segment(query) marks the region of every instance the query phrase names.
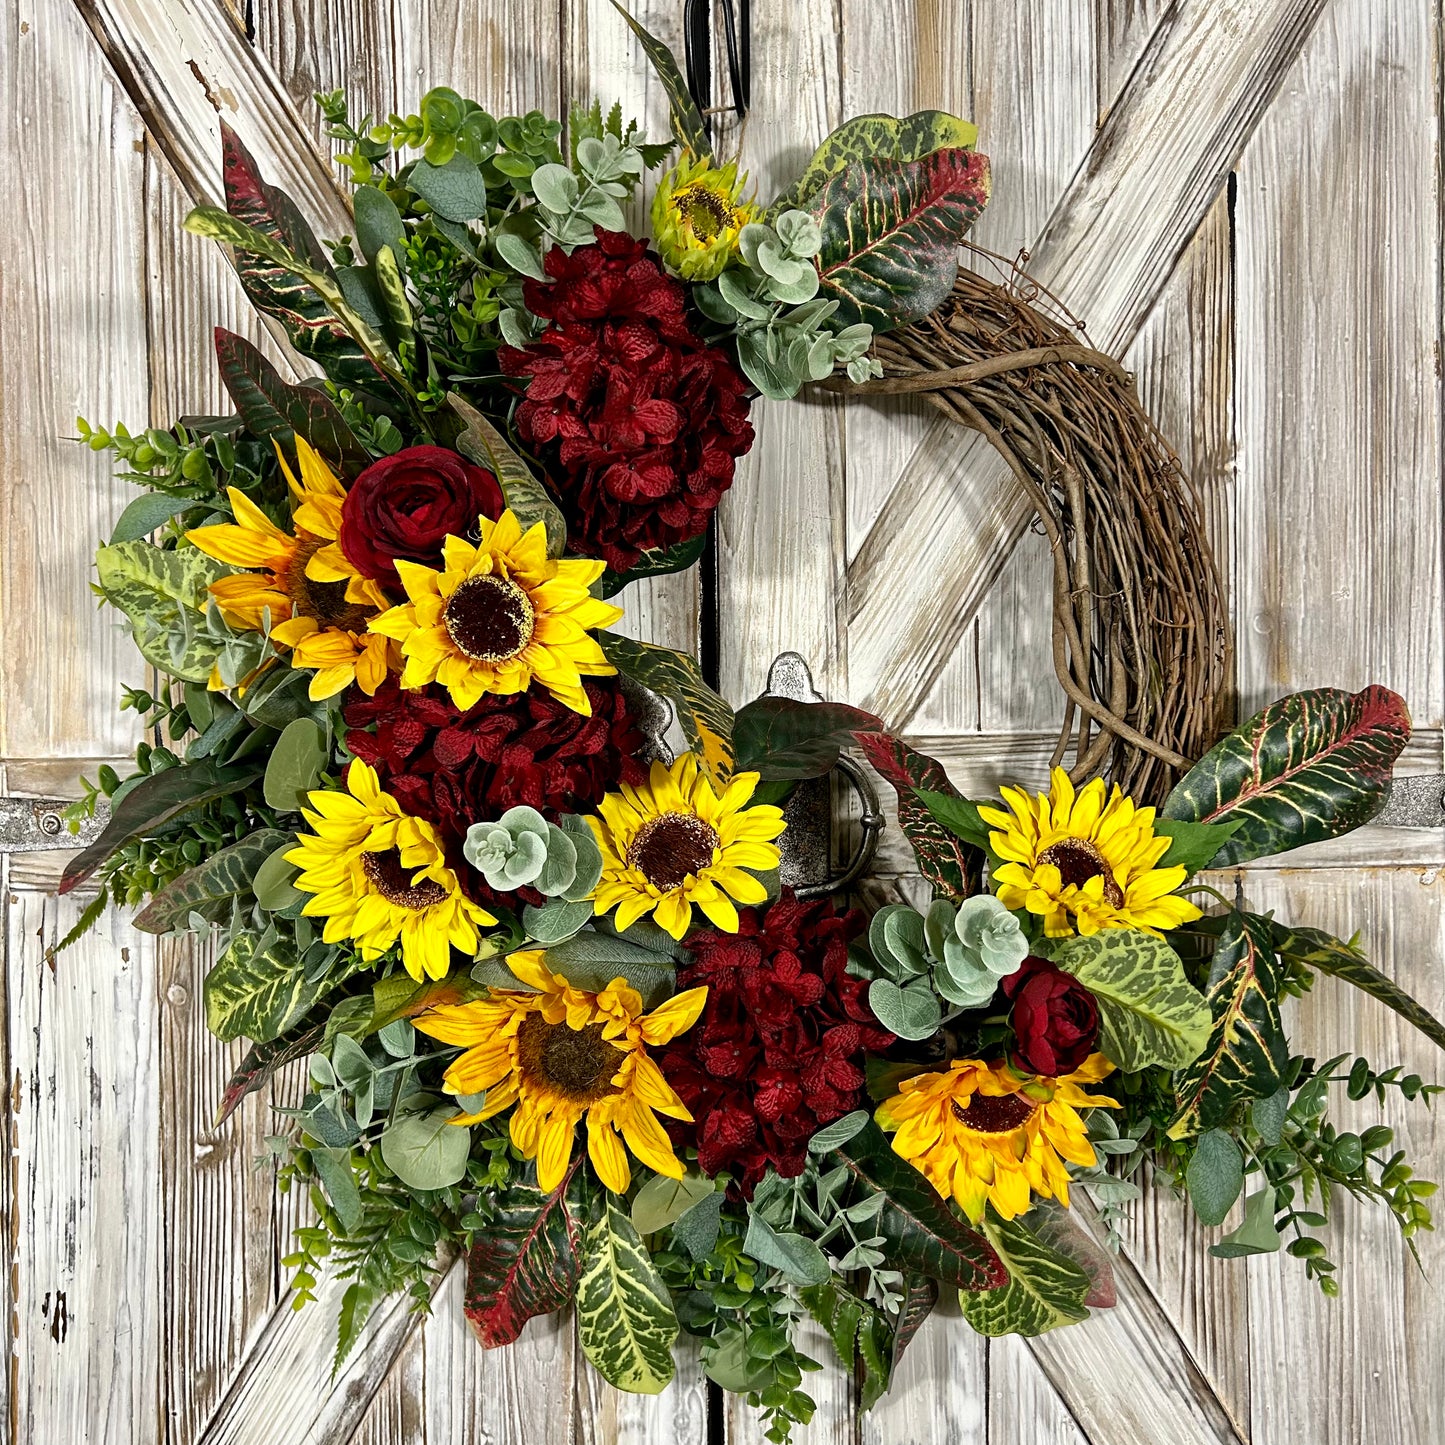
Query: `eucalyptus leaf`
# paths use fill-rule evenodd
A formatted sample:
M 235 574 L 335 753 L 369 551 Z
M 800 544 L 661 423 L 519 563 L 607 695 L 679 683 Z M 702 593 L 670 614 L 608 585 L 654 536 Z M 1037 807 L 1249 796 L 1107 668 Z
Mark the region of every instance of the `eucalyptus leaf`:
M 926 982 L 916 982 L 903 988 L 889 979 L 874 979 L 869 987 L 869 1006 L 884 1028 L 905 1040 L 917 1041 L 932 1037 L 942 1022 L 942 1007 Z
M 1211 1129 L 1200 1136 L 1186 1171 L 1186 1186 L 1197 1217 L 1207 1226 L 1217 1226 L 1223 1222 L 1241 1192 L 1244 1176 L 1243 1157 L 1236 1141 L 1222 1129 Z
M 449 1105 L 426 1112 L 406 1112 L 393 1119 L 382 1132 L 380 1143 L 382 1159 L 404 1184 L 415 1189 L 433 1190 L 457 1183 L 464 1177 L 470 1146 L 470 1129 L 465 1126 L 452 1125 L 449 1121 L 457 1112 Z
M 281 812 L 297 813 L 309 802 L 308 793 L 317 786 L 328 759 L 325 735 L 321 727 L 310 718 L 297 718 L 284 728 L 273 749 L 264 776 L 263 790 L 267 805 Z
M 668 1227 L 694 1206 L 710 1195 L 717 1192 L 712 1181 L 688 1172 L 680 1180 L 657 1174 L 640 1188 L 632 1201 L 631 1220 L 639 1234 L 646 1236 Z
M 164 493 L 148 492 L 135 497 L 126 507 L 117 521 L 110 537 L 111 545 L 143 539 L 173 518 L 200 504 L 193 498 L 179 498 Z
M 744 1253 L 802 1286 L 823 1284 L 830 1276 L 831 1270 L 826 1257 L 814 1241 L 800 1234 L 777 1231 L 757 1213 L 750 1213 L 749 1226 L 743 1247 Z
M 408 183 L 437 214 L 452 222 L 466 222 L 485 216 L 487 208 L 486 187 L 480 168 L 465 156 L 455 155 L 443 165 L 433 165 L 424 159 L 415 163 L 408 174 Z
M 1219 1258 L 1234 1258 L 1252 1255 L 1278 1252 L 1283 1244 L 1274 1222 L 1275 1212 L 1274 1189 L 1266 1187 L 1247 1197 L 1242 1224 L 1217 1243 L 1210 1246 L 1210 1254 Z

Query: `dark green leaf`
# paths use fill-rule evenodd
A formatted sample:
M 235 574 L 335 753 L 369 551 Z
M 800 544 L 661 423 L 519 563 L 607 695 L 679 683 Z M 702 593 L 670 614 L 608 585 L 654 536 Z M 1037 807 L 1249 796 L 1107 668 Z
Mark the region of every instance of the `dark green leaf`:
M 147 492 L 135 497 L 126 507 L 117 521 L 109 540 L 111 545 L 140 540 L 150 535 L 173 517 L 199 505 L 195 498 L 177 498 L 164 493 Z
M 466 425 L 456 440 L 457 450 L 495 475 L 502 488 L 506 503 L 525 530 L 539 522 L 545 525 L 549 556 L 560 557 L 565 548 L 567 533 L 564 519 L 545 489 L 492 423 L 456 393 L 452 392 L 447 395 L 448 404 Z
M 1028 1215 L 1005 1222 L 986 1218 L 983 1229 L 1009 1274 L 1005 1287 L 959 1294 L 964 1317 L 977 1332 L 992 1338 L 1012 1333 L 1031 1338 L 1063 1325 L 1076 1323 L 1088 1317 L 1086 1301 L 1093 1284 L 1086 1269 L 1047 1244 L 1030 1228 Z
M 1277 1146 L 1280 1142 L 1289 1107 L 1289 1087 L 1282 1087 L 1274 1093 L 1266 1097 L 1254 1100 L 1250 1108 L 1250 1122 L 1266 1145 Z
M 294 881 L 299 873 L 298 866 L 286 860 L 285 853 L 296 845 L 295 833 L 285 832 L 280 834 L 283 841 L 277 845 L 257 869 L 252 881 L 252 887 L 258 906 L 270 912 L 277 912 L 303 903 L 307 895 L 294 887 Z
M 855 161 L 823 183 L 804 207 L 821 225 L 824 240 L 817 259 L 822 297 L 838 301 L 840 324 L 866 322 L 882 333 L 929 315 L 948 295 L 957 274 L 957 248 L 989 199 L 989 164 L 987 158 L 970 150 L 949 147 L 910 162 L 871 157 Z
M 958 797 L 941 764 L 885 732 L 857 732 L 856 740 L 871 765 L 892 785 L 897 795 L 899 824 L 918 858 L 919 870 L 933 886 L 936 894 L 952 898 L 964 898 L 979 888 L 983 856 L 936 820 L 919 796 L 919 791 Z
M 691 746 L 697 751 L 711 771 L 731 771 L 734 713 L 729 704 L 706 684 L 696 661 L 685 654 L 609 632 L 597 635 L 606 658 L 618 671 L 672 702 Z
M 990 849 L 990 828 L 981 818 L 976 804 L 965 798 L 921 788 L 913 790 L 937 823 L 971 846 L 985 852 Z
M 628 13 L 619 0 L 611 0 L 640 42 L 668 98 L 672 128 L 677 139 L 696 158 L 714 160 L 714 154 L 704 123 L 671 50 Z
M 991 1245 L 967 1223 L 952 1202 L 941 1198 L 924 1177 L 897 1155 L 876 1123 L 868 1126 L 829 1157 L 846 1166 L 856 1185 L 868 1195 L 882 1193 L 886 1201 L 878 1217 L 877 1232 L 885 1237 L 884 1251 L 893 1265 L 906 1271 L 912 1270 L 966 1291 L 997 1289 L 1007 1281 L 1007 1273 Z
M 1177 784 L 1160 811 L 1167 818 L 1215 824 L 1237 822 L 1237 829 L 1211 861 L 1216 868 L 1278 853 L 1346 833 L 1369 821 L 1387 801 L 1393 766 L 1410 735 L 1410 720 L 1402 698 L 1385 688 L 1375 685 L 1354 694 L 1330 688 L 1292 694 L 1268 706 L 1210 750 Z
M 675 1221 L 671 1230 L 674 1241 L 682 1245 L 696 1262 L 704 1259 L 715 1249 L 720 1228 L 721 1211 L 725 1200 L 724 1193 L 716 1190 L 697 1202 Z
M 667 548 L 644 551 L 636 563 L 621 574 L 608 569 L 602 574 L 600 590 L 604 598 L 611 597 L 633 582 L 649 577 L 672 574 L 686 569 L 699 560 L 706 547 L 707 536 L 705 532 L 690 540 Z
M 193 913 L 212 923 L 221 923 L 230 916 L 234 903 L 251 895 L 254 877 L 267 856 L 291 836 L 278 830 L 261 829 L 218 851 L 164 887 L 134 919 L 135 927 L 150 933 L 162 934 L 186 928 Z
M 1241 825 L 1242 819 L 1220 824 L 1195 823 L 1156 817 L 1152 826 L 1156 835 L 1169 837 L 1172 844 L 1156 866 L 1160 868 L 1182 866 L 1192 875 L 1210 864 L 1218 855 L 1220 850 Z
M 645 1006 L 651 1008 L 669 996 L 675 989 L 676 966 L 671 958 L 625 938 L 602 932 L 585 931 L 547 949 L 548 965 L 566 977 L 573 986 L 594 992 L 603 990 L 614 977 L 623 976 L 643 997 Z
M 242 790 L 259 779 L 260 769 L 246 767 L 219 767 L 209 760 L 199 763 L 174 767 L 145 779 L 114 806 L 109 822 L 96 841 L 79 853 L 66 867 L 58 889 L 61 894 L 71 891 L 122 845 L 156 829 L 177 816 L 207 801 Z
M 736 714 L 733 735 L 735 769 L 756 772 L 766 781 L 820 777 L 835 767 L 841 748 L 851 743 L 857 730 L 876 732 L 883 727 L 880 720 L 868 712 L 843 704 L 802 701 L 783 697 L 763 696 L 741 708 Z
M 1243 1184 L 1243 1157 L 1238 1145 L 1230 1134 L 1218 1128 L 1207 1131 L 1199 1139 L 1186 1171 L 1186 1186 L 1197 1217 L 1207 1226 L 1217 1226 L 1224 1221 L 1240 1194 Z
M 344 1229 L 351 1232 L 361 1224 L 362 1208 L 359 1191 L 350 1160 L 350 1150 L 343 1147 L 318 1146 L 311 1149 L 310 1154 L 313 1164 L 329 1199 Z
M 568 1208 L 566 1193 L 575 1164 L 558 1188 L 548 1196 L 530 1183 L 516 1183 L 492 1198 L 487 1225 L 468 1253 L 464 1305 L 465 1314 L 482 1344 L 489 1349 L 514 1342 L 528 1319 L 564 1308 L 575 1296 L 581 1272 L 581 1230 Z
M 215 330 L 215 343 L 222 379 L 249 431 L 262 441 L 276 441 L 294 457 L 294 435 L 299 435 L 343 476 L 355 476 L 373 460 L 348 427 L 337 407 L 324 392 L 312 385 L 294 385 L 285 381 L 260 351 L 245 339 L 218 326 Z
M 829 1279 L 830 1269 L 826 1256 L 814 1241 L 796 1233 L 775 1230 L 759 1214 L 749 1213 L 749 1226 L 743 1247 L 744 1253 L 771 1269 L 779 1271 L 788 1279 L 801 1285 L 818 1285 Z
M 353 209 L 358 243 L 367 261 L 372 263 L 382 246 L 391 247 L 394 252 L 400 252 L 406 235 L 405 227 L 400 212 L 392 198 L 376 186 L 360 185 L 353 191 Z
M 438 215 L 451 222 L 463 223 L 485 216 L 487 209 L 487 193 L 481 170 L 472 160 L 458 153 L 443 165 L 435 166 L 424 160 L 417 161 L 410 169 L 407 179 L 410 186 Z
M 309 805 L 309 792 L 317 786 L 328 759 L 325 734 L 317 723 L 308 718 L 299 718 L 286 725 L 273 747 L 264 776 L 263 790 L 267 805 L 279 812 L 294 813 Z
M 1173 1084 L 1178 1110 L 1168 1132 L 1175 1140 L 1228 1122 L 1245 1100 L 1267 1097 L 1281 1088 L 1290 1055 L 1280 1019 L 1278 1000 L 1282 982 L 1267 922 L 1236 910 L 1229 915 L 1211 964 L 1207 993 L 1212 1022 L 1208 1042 L 1199 1057 L 1174 1075 Z

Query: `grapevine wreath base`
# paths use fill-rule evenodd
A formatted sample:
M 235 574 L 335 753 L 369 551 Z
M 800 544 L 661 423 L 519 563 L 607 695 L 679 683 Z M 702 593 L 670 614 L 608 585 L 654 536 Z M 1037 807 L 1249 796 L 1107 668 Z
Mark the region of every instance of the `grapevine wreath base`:
M 109 801 L 106 828 L 66 869 L 65 890 L 100 875 L 75 937 L 114 900 L 149 932 L 212 935 L 206 1022 L 239 1056 L 219 1117 L 270 1083 L 279 1187 L 305 1190 L 314 1212 L 287 1259 L 298 1309 L 327 1269 L 348 1281 L 338 1324 L 338 1365 L 388 1293 L 429 1308 L 436 1269 L 465 1256 L 467 1318 L 484 1347 L 506 1346 L 533 1316 L 573 1306 L 586 1358 L 618 1388 L 655 1393 L 673 1378 L 678 1337 L 697 1336 L 708 1379 L 751 1400 L 776 1441 L 813 1413 L 797 1322 L 818 1318 L 868 1408 L 944 1289 L 979 1333 L 1038 1335 L 1113 1304 L 1109 1256 L 1069 1210 L 1083 1190 L 1110 1246 L 1142 1177 L 1184 1191 L 1222 1259 L 1287 1249 L 1327 1295 L 1338 1291 L 1322 1230 L 1340 1189 L 1386 1206 L 1407 1240 L 1430 1223 L 1428 1194 L 1381 1123 L 1355 1134 L 1331 1123 L 1332 1096 L 1432 1098 L 1438 1086 L 1349 1055 L 1321 1062 L 1291 1050 L 1288 1003 L 1326 973 L 1366 990 L 1445 1047 L 1445 1029 L 1349 942 L 1252 912 L 1206 885 L 1203 873 L 1349 832 L 1381 809 L 1410 726 L 1403 700 L 1381 687 L 1286 696 L 1219 738 L 1227 627 L 1194 496 L 1117 362 L 1089 348 L 1019 288 L 958 270 L 958 250 L 990 187 L 971 124 L 941 112 L 847 121 L 771 203 L 719 158 L 669 52 L 631 20 L 670 97 L 673 138 L 651 145 L 614 108 L 496 118 L 450 89 L 429 91 L 416 114 L 353 123 L 339 94 L 318 97 L 354 188 L 354 236 L 323 242 L 225 130 L 225 209 L 198 207 L 187 228 L 226 245 L 249 298 L 319 376 L 294 385 L 244 338 L 217 330 L 217 364 L 236 411 L 136 433 L 79 427 L 142 488 L 97 556 L 97 591 L 122 617 L 155 681 L 124 696 L 148 730 L 130 778 L 103 769 L 75 820 Z M 874 715 L 782 685 L 734 711 L 688 658 L 618 632 L 630 581 L 692 566 L 753 433 L 751 411 L 814 386 L 919 393 L 994 445 L 1033 503 L 1054 555 L 1055 656 L 1066 712 L 1048 791 L 970 800 Z M 863 910 L 792 885 L 835 767 L 885 778 L 931 899 Z M 655 170 L 650 241 L 629 234 L 620 204 Z M 686 740 L 676 757 L 657 742 L 664 703 Z

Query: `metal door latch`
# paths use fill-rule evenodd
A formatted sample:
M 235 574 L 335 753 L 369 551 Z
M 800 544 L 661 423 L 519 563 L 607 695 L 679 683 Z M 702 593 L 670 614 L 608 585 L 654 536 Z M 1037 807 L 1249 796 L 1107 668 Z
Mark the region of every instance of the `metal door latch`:
M 82 820 L 78 832 L 71 832 L 63 813 L 70 805 L 69 800 L 0 797 L 0 853 L 13 853 L 82 848 L 97 838 L 108 820 L 108 809 L 103 798 L 97 801 L 95 816 Z

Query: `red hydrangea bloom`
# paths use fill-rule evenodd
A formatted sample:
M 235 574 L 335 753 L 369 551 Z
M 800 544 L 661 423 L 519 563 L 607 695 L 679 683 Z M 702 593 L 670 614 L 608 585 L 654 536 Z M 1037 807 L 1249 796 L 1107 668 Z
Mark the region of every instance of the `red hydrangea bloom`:
M 838 915 L 827 901 L 801 902 L 788 890 L 767 910 L 741 909 L 739 933 L 703 932 L 688 940 L 695 961 L 679 972 L 678 989 L 707 985 L 709 994 L 699 1022 L 662 1052 L 659 1065 L 692 1114 L 695 1122 L 666 1121 L 675 1143 L 698 1148 L 700 1169 L 709 1176 L 731 1171 L 748 1198 L 768 1166 L 788 1178 L 805 1168 L 807 1141 L 818 1129 L 861 1106 L 864 1100 L 863 1052 L 885 1049 L 895 1038 L 878 1024 L 867 1003 L 867 982 L 846 974 L 849 942 L 864 929 L 864 916 L 857 910 Z
M 619 779 L 640 784 L 646 772 L 634 758 L 644 744 L 616 678 L 586 678 L 583 683 L 593 712 L 586 718 L 539 689 L 511 696 L 487 695 L 465 713 L 459 712 L 440 685 L 403 691 L 390 676 L 370 699 L 353 688 L 344 707 L 348 749 L 376 770 L 381 784 L 407 812 L 437 825 L 450 859 L 459 862 L 466 831 L 474 821 L 494 819 L 513 806 L 528 805 L 554 820 L 559 814 L 591 811 Z M 460 874 L 477 877 L 465 866 Z
M 698 537 L 733 479 L 735 458 L 750 449 L 755 434 L 748 418 L 748 384 L 722 348 L 705 344 L 694 332 L 687 315 L 685 287 L 665 274 L 642 240 L 598 228 L 596 244 L 578 248 L 569 256 L 554 246 L 544 260 L 551 284 L 530 280 L 523 287 L 528 308 L 552 324 L 526 349 L 501 348 L 500 363 L 507 374 L 531 378 L 515 419 L 519 434 L 541 456 L 567 515 L 570 543 L 585 555 L 603 557 L 614 571 L 627 571 L 645 550 L 669 547 Z

